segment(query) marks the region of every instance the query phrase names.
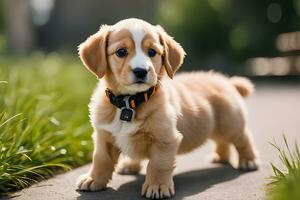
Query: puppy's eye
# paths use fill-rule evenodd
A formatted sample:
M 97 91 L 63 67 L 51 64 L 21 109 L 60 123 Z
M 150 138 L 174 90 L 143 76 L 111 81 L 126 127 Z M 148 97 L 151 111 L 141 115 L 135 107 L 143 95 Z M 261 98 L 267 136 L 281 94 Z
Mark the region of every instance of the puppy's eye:
M 116 55 L 121 58 L 125 57 L 125 55 L 126 57 L 128 53 L 126 49 L 122 48 L 121 48 L 116 51 Z
M 155 56 L 157 52 L 153 49 L 149 49 L 148 52 L 148 56 L 150 57 L 154 57 Z

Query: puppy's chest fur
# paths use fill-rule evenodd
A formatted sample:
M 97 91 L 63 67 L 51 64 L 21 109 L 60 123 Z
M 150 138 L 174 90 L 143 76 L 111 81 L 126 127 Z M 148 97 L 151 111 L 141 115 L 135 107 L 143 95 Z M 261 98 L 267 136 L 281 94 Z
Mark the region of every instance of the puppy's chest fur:
M 134 152 L 137 150 L 135 149 L 137 144 L 134 141 L 134 137 L 132 136 L 140 130 L 141 122 L 125 122 L 120 120 L 120 114 L 121 110 L 117 109 L 115 116 L 111 123 L 105 124 L 99 124 L 98 123 L 97 128 L 102 129 L 111 133 L 113 136 L 115 140 L 116 144 L 121 150 L 124 154 L 129 155 L 127 156 L 135 157 Z

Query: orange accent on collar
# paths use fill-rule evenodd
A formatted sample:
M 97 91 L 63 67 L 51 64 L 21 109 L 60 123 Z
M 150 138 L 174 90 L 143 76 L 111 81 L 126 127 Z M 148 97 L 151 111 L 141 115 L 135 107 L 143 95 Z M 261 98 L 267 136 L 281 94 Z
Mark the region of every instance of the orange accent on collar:
M 109 99 L 112 104 L 119 108 L 127 107 L 126 106 L 126 102 L 127 102 L 129 107 L 133 109 L 134 109 L 140 105 L 144 102 L 147 102 L 152 95 L 157 91 L 158 87 L 158 85 L 155 86 L 150 88 L 146 91 L 138 93 L 134 95 L 122 95 L 116 96 L 107 88 L 105 91 L 106 95 Z

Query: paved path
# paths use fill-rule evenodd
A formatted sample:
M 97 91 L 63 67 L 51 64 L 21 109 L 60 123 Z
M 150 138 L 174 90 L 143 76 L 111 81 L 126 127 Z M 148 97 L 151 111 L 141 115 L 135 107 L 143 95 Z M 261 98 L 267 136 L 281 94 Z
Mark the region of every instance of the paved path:
M 178 156 L 174 179 L 176 188 L 176 195 L 174 199 L 178 199 L 227 200 L 255 200 L 264 198 L 264 185 L 267 181 L 267 177 L 272 173 L 269 163 L 272 162 L 279 163 L 277 153 L 268 143 L 277 140 L 280 144 L 282 132 L 287 134 L 289 140 L 293 142 L 296 138 L 300 143 L 300 86 L 268 86 L 262 85 L 257 88 L 255 95 L 248 99 L 249 114 L 250 126 L 254 134 L 255 143 L 260 153 L 261 163 L 261 167 L 259 171 L 247 173 L 243 173 L 239 172 L 230 166 L 223 166 L 216 164 L 211 164 L 210 161 L 213 155 L 213 144 L 208 143 L 201 148 L 188 155 Z M 142 174 L 137 176 L 121 175 L 114 174 L 113 179 L 109 186 L 111 187 L 105 191 L 93 193 L 75 191 L 75 181 L 77 176 L 85 172 L 89 169 L 90 165 L 86 165 L 70 172 L 42 182 L 20 192 L 16 193 L 14 199 L 23 200 L 33 200 L 37 199 L 48 200 L 76 199 L 81 200 L 112 199 L 121 200 L 144 199 L 139 196 L 142 183 L 144 179 L 145 169 L 143 170 Z M 233 166 L 236 166 L 236 154 L 232 160 Z

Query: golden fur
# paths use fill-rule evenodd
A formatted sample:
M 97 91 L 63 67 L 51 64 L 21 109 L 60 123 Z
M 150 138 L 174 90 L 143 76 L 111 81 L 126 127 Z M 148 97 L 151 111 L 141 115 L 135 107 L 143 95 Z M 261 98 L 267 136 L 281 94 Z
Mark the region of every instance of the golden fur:
M 149 159 L 146 177 L 141 194 L 149 198 L 162 198 L 169 197 L 175 194 L 172 172 L 175 166 L 175 154 L 189 152 L 200 146 L 209 138 L 214 140 L 217 146 L 215 162 L 228 162 L 230 154 L 228 145 L 233 144 L 237 149 L 239 156 L 239 168 L 243 170 L 257 170 L 256 155 L 251 140 L 251 135 L 246 122 L 246 111 L 243 98 L 251 94 L 253 86 L 249 80 L 241 77 L 230 78 L 214 72 L 201 72 L 181 73 L 171 78 L 183 62 L 185 53 L 182 47 L 159 26 L 153 26 L 141 20 L 135 19 L 126 19 L 112 26 L 102 26 L 99 32 L 88 38 L 79 48 L 79 54 L 83 63 L 89 70 L 102 79 L 93 94 L 90 105 L 90 112 L 91 122 L 94 129 L 94 151 L 92 168 L 88 173 L 80 177 L 78 184 L 79 189 L 93 191 L 105 188 L 112 175 L 120 153 L 128 156 L 118 165 L 118 171 L 122 173 L 136 173 L 141 169 L 140 160 Z M 118 119 L 120 110 L 110 103 L 104 91 L 108 87 L 115 95 L 126 94 L 134 94 L 159 84 L 157 92 L 146 102 L 137 108 L 134 122 L 122 122 Z M 138 85 L 133 83 L 131 78 L 132 68 L 131 61 L 138 53 L 136 41 L 139 36 L 143 36 L 140 47 L 145 53 L 150 48 L 156 49 L 157 53 L 148 64 L 148 78 L 145 84 Z M 124 58 L 118 58 L 115 53 L 119 47 L 128 49 L 128 55 Z

